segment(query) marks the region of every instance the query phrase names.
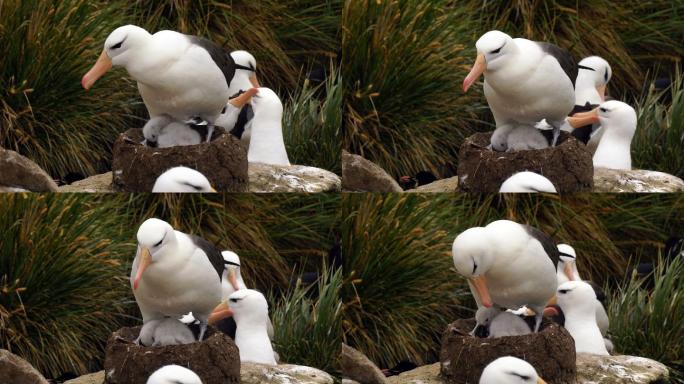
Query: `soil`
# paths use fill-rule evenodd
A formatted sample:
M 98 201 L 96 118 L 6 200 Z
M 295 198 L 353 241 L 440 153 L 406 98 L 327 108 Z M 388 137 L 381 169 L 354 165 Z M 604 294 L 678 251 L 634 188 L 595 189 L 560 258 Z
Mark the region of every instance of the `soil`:
M 114 145 L 113 154 L 113 184 L 118 189 L 130 192 L 150 192 L 157 178 L 168 169 L 179 166 L 184 166 L 197 170 L 208 178 L 212 186 L 219 192 L 246 192 L 248 188 L 248 169 L 247 150 L 240 140 L 227 133 L 221 128 L 217 126 L 210 142 L 196 145 L 165 148 L 159 148 L 149 147 L 142 144 L 144 138 L 141 129 L 130 129 L 119 136 Z
M 554 323 L 545 320 L 540 331 L 529 335 L 482 339 L 468 335 L 475 326 L 475 319 L 460 319 L 449 325 L 443 334 L 440 354 L 441 368 L 441 374 L 446 383 L 463 384 L 467 383 L 471 384 L 478 383 L 482 372 L 488 364 L 500 357 L 507 356 L 514 356 L 529 362 L 537 371 L 540 377 L 550 384 L 576 384 L 576 357 L 574 341 L 571 335 L 563 328 Z
M 231 338 L 210 326 L 203 341 L 188 344 L 158 347 L 146 347 L 133 344 L 139 333 L 141 326 L 129 328 L 123 328 L 113 333 L 107 341 L 105 361 L 105 383 L 112 384 L 145 384 L 149 376 L 155 371 L 165 365 L 176 364 L 189 368 L 199 375 L 204 384 L 235 384 L 240 383 L 240 360 L 238 348 Z
M 459 190 L 463 192 L 488 193 L 496 193 L 504 181 L 514 174 L 523 171 L 529 171 L 541 174 L 550 180 L 559 192 L 574 192 L 591 191 L 593 187 L 593 168 L 592 155 L 583 144 L 567 133 L 561 132 L 558 146 L 537 150 L 530 150 L 511 152 L 498 152 L 488 149 L 492 132 L 474 134 L 466 139 L 460 148 L 458 169 L 459 183 Z

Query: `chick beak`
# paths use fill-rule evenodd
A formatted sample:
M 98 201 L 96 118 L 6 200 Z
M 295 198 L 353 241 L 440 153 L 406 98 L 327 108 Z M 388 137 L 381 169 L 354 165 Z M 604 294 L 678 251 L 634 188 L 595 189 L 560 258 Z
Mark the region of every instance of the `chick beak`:
M 488 289 L 486 285 L 486 278 L 483 276 L 479 276 L 477 277 L 473 277 L 469 279 L 471 283 L 475 289 L 480 299 L 482 305 L 488 308 L 492 307 L 493 304 Z
M 93 86 L 96 81 L 112 68 L 112 61 L 104 50 L 103 50 L 99 58 L 95 64 L 83 77 L 81 82 L 84 89 L 89 90 Z
M 222 302 L 216 307 L 210 315 L 208 319 L 208 324 L 212 325 L 221 320 L 225 318 L 233 316 L 233 311 L 227 306 L 226 302 Z
M 470 87 L 474 82 L 478 80 L 478 79 L 487 68 L 486 60 L 484 54 L 478 54 L 475 62 L 471 70 L 464 80 L 463 83 L 463 91 L 467 92 Z
M 138 288 L 141 278 L 144 272 L 147 268 L 151 262 L 151 255 L 147 247 L 143 247 L 141 250 L 141 258 L 138 267 L 136 275 L 134 279 L 133 285 L 134 291 Z

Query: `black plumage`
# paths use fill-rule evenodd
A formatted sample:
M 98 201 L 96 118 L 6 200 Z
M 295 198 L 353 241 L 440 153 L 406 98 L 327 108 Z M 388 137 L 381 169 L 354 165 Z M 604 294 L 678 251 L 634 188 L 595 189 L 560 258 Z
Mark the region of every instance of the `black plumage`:
M 577 77 L 578 73 L 578 68 L 577 63 L 574 58 L 569 51 L 551 43 L 545 42 L 536 42 L 541 48 L 544 52 L 554 57 L 559 63 L 566 74 L 573 84 L 574 88 L 574 82 Z
M 555 243 L 550 236 L 549 236 L 542 231 L 534 227 L 525 224 L 521 224 L 526 231 L 528 235 L 529 235 L 539 241 L 543 247 L 545 251 L 553 263 L 554 268 L 558 265 L 560 259 L 560 255 L 557 247 Z
M 221 251 L 211 243 L 203 238 L 193 235 L 188 235 L 196 247 L 200 248 L 204 251 L 212 265 L 218 274 L 220 280 L 222 278 L 223 272 L 225 268 L 223 256 L 221 255 Z
M 225 77 L 227 86 L 229 86 L 231 81 L 233 78 L 236 70 L 234 61 L 229 52 L 227 52 L 221 47 L 215 43 L 207 39 L 196 36 L 186 35 L 192 43 L 205 49 L 219 68 Z

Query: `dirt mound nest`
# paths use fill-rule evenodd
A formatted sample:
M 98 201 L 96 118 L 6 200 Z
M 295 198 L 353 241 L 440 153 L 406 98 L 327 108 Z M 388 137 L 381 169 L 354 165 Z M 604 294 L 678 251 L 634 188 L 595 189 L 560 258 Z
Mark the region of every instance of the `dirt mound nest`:
M 227 133 L 221 128 L 217 126 L 210 142 L 196 145 L 161 148 L 148 147 L 142 144 L 144 138 L 141 129 L 131 129 L 120 135 L 114 145 L 113 154 L 113 184 L 119 189 L 130 192 L 151 192 L 157 178 L 168 169 L 179 166 L 185 166 L 196 170 L 205 175 L 215 189 L 220 192 L 246 192 L 248 188 L 248 169 L 247 150 L 238 139 Z
M 148 347 L 136 345 L 133 342 L 139 334 L 141 327 L 123 328 L 113 333 L 109 338 L 107 342 L 105 362 L 105 383 L 112 384 L 144 384 L 152 373 L 163 366 L 171 364 L 176 364 L 193 370 L 202 380 L 204 384 L 223 384 L 240 383 L 240 360 L 238 348 L 230 337 L 210 327 L 203 341 L 188 344 L 159 347 Z
M 553 384 L 576 384 L 576 357 L 574 341 L 571 335 L 563 328 L 554 323 L 544 322 L 540 332 L 528 335 L 485 339 L 468 335 L 475 326 L 475 319 L 461 319 L 449 325 L 443 335 L 440 354 L 441 368 L 441 374 L 446 383 L 477 383 L 485 367 L 497 358 L 505 356 L 514 356 L 529 362 L 546 382 Z
M 530 171 L 543 175 L 551 181 L 559 192 L 570 192 L 591 191 L 593 187 L 593 169 L 592 156 L 585 146 L 565 132 L 561 132 L 558 146 L 537 150 L 527 150 L 512 152 L 498 152 L 488 149 L 492 132 L 475 134 L 466 139 L 460 148 L 458 171 L 460 191 L 467 192 L 486 193 L 497 192 L 504 181 L 514 174 L 523 171 Z

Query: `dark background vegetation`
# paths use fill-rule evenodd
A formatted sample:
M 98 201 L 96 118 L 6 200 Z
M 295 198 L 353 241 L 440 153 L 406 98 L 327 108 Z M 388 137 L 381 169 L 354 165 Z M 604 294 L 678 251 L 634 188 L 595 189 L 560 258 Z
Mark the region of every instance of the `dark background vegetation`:
M 632 148 L 635 167 L 668 172 L 684 178 L 684 121 L 684 97 L 681 85 L 684 48 L 684 0 L 623 1 L 539 0 L 488 1 L 476 0 L 403 0 L 389 1 L 359 0 L 345 2 L 342 19 L 342 75 L 347 92 L 344 103 L 344 148 L 377 163 L 396 178 L 426 170 L 443 177 L 452 176 L 456 168 L 458 149 L 464 138 L 475 132 L 493 130 L 493 121 L 480 86 L 472 87 L 466 95 L 460 87 L 476 56 L 475 41 L 488 30 L 499 29 L 515 37 L 551 42 L 569 50 L 578 60 L 589 55 L 600 55 L 611 64 L 613 75 L 607 94 L 636 108 L 639 116 L 639 124 Z M 660 77 L 676 79 L 674 87 L 660 91 L 652 90 L 652 81 Z
M 680 341 L 684 336 L 684 308 L 684 256 L 677 266 L 658 271 L 656 279 L 659 283 L 651 296 L 637 281 L 630 281 L 628 269 L 638 261 L 657 261 L 669 236 L 682 234 L 684 226 L 684 195 L 614 195 L 580 194 L 569 196 L 543 196 L 424 194 L 347 194 L 342 197 L 342 244 L 344 249 L 343 338 L 346 343 L 364 352 L 381 367 L 390 368 L 404 359 L 419 364 L 436 362 L 442 333 L 448 324 L 459 318 L 472 317 L 475 305 L 465 280 L 457 274 L 453 266 L 451 248 L 454 238 L 467 228 L 485 225 L 495 220 L 507 219 L 537 227 L 553 237 L 557 243 L 568 243 L 576 249 L 578 268 L 583 279 L 591 280 L 605 287 L 612 296 L 609 313 L 617 353 L 650 357 L 669 365 L 674 377 L 684 384 L 684 346 Z
M 130 266 L 135 255 L 137 227 L 147 218 L 156 217 L 166 220 L 177 230 L 202 236 L 223 250 L 229 249 L 239 253 L 242 263 L 241 270 L 247 285 L 263 292 L 269 299 L 271 316 L 274 322 L 276 350 L 280 353 L 281 361 L 312 366 L 333 372 L 340 345 L 340 302 L 341 272 L 329 263 L 330 251 L 339 239 L 337 225 L 340 197 L 336 195 L 309 196 L 290 194 L 262 196 L 247 194 L 217 196 L 48 194 L 0 194 L 0 347 L 22 356 L 48 377 L 56 377 L 65 372 L 85 373 L 100 369 L 104 354 L 104 344 L 111 333 L 123 325 L 136 325 L 141 323 L 129 282 Z M 301 272 L 318 272 L 320 279 L 314 286 L 306 287 L 295 283 Z
M 0 146 L 17 151 L 35 161 L 57 180 L 71 173 L 91 175 L 109 170 L 111 162 L 111 147 L 118 135 L 129 127 L 142 126 L 147 114 L 135 84 L 123 69 L 115 69 L 99 80 L 92 90 L 84 91 L 80 84 L 81 78 L 95 62 L 109 33 L 119 26 L 130 24 L 140 25 L 153 33 L 164 28 L 208 38 L 229 50 L 246 49 L 256 57 L 260 82 L 280 93 L 287 114 L 284 126 L 287 147 L 292 163 L 319 166 L 339 173 L 339 138 L 341 102 L 337 67 L 342 0 L 235 1 L 175 0 L 128 1 L 124 0 L 70 0 L 54 1 L 32 0 L 2 0 L 0 6 Z M 305 99 L 301 96 L 312 88 L 318 89 L 317 97 Z M 288 111 L 296 107 L 308 109 L 309 113 L 294 115 Z M 325 92 L 339 95 L 326 100 Z M 318 148 L 312 142 L 323 141 Z

